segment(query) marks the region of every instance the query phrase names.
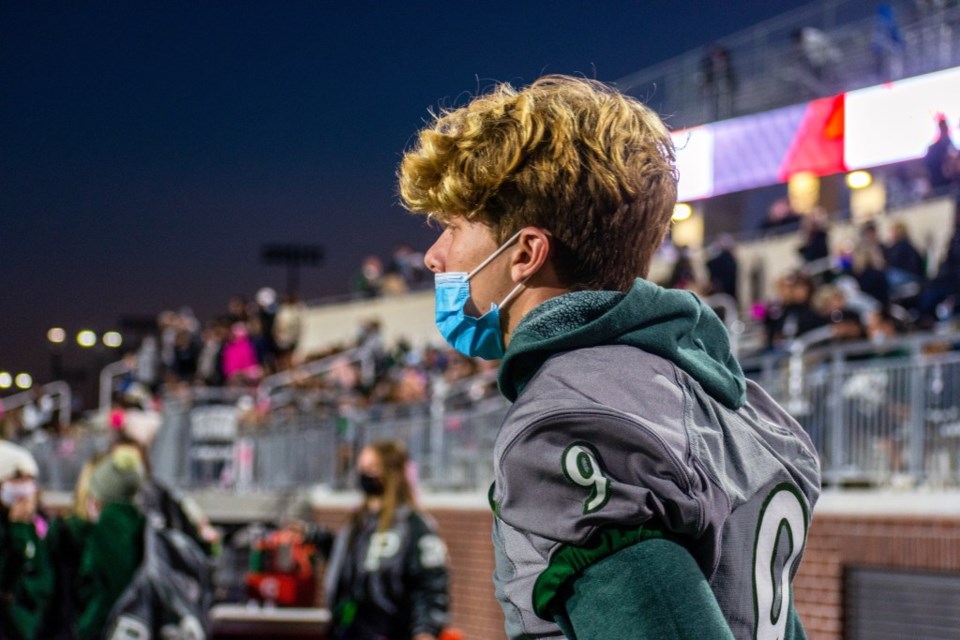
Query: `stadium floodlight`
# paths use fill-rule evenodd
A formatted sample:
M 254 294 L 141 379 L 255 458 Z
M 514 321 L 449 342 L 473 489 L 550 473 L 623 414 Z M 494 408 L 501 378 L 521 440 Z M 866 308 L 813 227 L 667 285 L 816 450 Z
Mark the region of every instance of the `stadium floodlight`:
M 872 183 L 872 176 L 868 171 L 862 170 L 857 170 L 847 174 L 846 179 L 846 183 L 849 188 L 854 190 L 863 189 L 871 185 Z
M 76 340 L 78 345 L 86 348 L 93 347 L 96 343 L 97 338 L 95 333 L 90 330 L 83 330 L 78 332 Z
M 63 328 L 59 327 L 54 327 L 49 329 L 47 333 L 47 337 L 48 341 L 54 344 L 60 344 L 64 342 L 66 338 L 66 332 Z
M 19 389 L 26 390 L 31 388 L 33 384 L 33 380 L 31 375 L 27 373 L 19 373 L 15 378 L 14 382 Z
M 123 341 L 120 333 L 116 331 L 109 331 L 103 334 L 102 340 L 104 345 L 110 348 L 116 348 L 120 347 Z
M 13 382 L 13 376 L 8 372 L 4 371 L 0 373 L 0 389 L 8 389 L 12 386 Z
M 689 219 L 693 213 L 692 207 L 686 203 L 677 203 L 674 208 L 672 219 L 675 223 Z

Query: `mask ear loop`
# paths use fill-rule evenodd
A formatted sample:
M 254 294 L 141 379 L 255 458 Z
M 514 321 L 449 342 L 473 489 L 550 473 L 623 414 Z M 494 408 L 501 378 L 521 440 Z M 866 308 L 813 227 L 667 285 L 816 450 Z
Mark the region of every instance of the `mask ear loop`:
M 524 286 L 529 277 L 525 278 L 515 286 L 507 296 L 503 300 L 498 307 L 501 309 L 505 308 L 520 292 Z
M 502 245 L 498 249 L 482 262 L 473 270 L 467 274 L 466 279 L 468 281 L 481 270 L 505 251 L 519 238 L 523 230 L 523 229 L 518 231 Z

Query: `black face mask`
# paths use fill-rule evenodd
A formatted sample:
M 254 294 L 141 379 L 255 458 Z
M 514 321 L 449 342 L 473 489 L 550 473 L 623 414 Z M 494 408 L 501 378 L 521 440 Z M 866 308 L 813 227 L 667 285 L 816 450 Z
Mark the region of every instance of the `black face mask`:
M 381 496 L 384 492 L 384 487 L 380 478 L 361 473 L 359 476 L 359 487 L 363 493 L 369 496 Z

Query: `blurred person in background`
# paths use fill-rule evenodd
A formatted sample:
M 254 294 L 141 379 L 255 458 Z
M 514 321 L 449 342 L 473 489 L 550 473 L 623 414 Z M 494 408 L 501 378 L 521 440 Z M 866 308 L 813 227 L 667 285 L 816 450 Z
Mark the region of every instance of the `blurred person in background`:
M 325 591 L 332 616 L 331 637 L 336 640 L 436 640 L 448 623 L 448 583 L 446 546 L 438 535 L 433 521 L 418 509 L 412 478 L 413 470 L 405 447 L 397 441 L 383 440 L 370 443 L 361 450 L 355 463 L 363 501 L 333 542 L 325 577 Z M 320 549 L 330 548 L 329 533 L 314 526 L 308 536 Z
M 229 338 L 223 347 L 221 355 L 221 365 L 226 383 L 230 385 L 248 385 L 259 381 L 262 375 L 261 364 L 257 356 L 255 347 L 250 337 L 246 323 L 242 322 L 236 322 L 231 325 Z
M 224 322 L 216 320 L 207 323 L 202 335 L 202 344 L 198 357 L 196 382 L 209 386 L 222 386 L 225 381 L 222 352 L 229 335 L 229 326 Z
M 708 121 L 730 118 L 734 113 L 734 102 L 737 83 L 736 74 L 732 63 L 730 51 L 718 43 L 714 43 L 709 46 L 701 59 L 698 80 L 701 90 L 701 94 L 708 108 L 706 115 Z
M 800 229 L 803 241 L 798 251 L 806 264 L 812 263 L 828 258 L 830 254 L 828 233 L 829 219 L 823 208 L 817 207 L 802 219 Z
M 774 201 L 769 208 L 767 216 L 761 224 L 760 230 L 770 234 L 781 234 L 795 232 L 800 226 L 802 217 L 792 209 L 789 199 L 785 197 L 781 197 Z
M 104 454 L 94 454 L 82 467 L 74 488 L 72 509 L 52 521 L 50 529 L 49 542 L 51 561 L 55 571 L 57 588 L 53 608 L 57 615 L 50 615 L 46 636 L 64 640 L 76 638 L 75 624 L 79 614 L 77 584 L 83 550 L 90 533 L 94 526 L 89 510 L 90 482 L 93 472 L 104 458 Z
M 930 328 L 937 320 L 941 320 L 951 313 L 951 304 L 953 313 L 960 311 L 960 215 L 955 215 L 953 234 L 947 246 L 946 253 L 935 275 L 921 293 L 919 305 L 919 318 L 918 323 L 921 328 Z
M 238 294 L 229 297 L 227 305 L 227 311 L 226 316 L 230 324 L 241 323 L 245 323 L 249 318 L 248 308 L 246 298 Z
M 890 305 L 890 286 L 886 273 L 886 266 L 883 247 L 875 224 L 869 221 L 861 228 L 859 241 L 852 252 L 851 274 L 855 279 L 861 291 L 877 301 L 882 308 Z
M 812 306 L 825 325 L 830 327 L 830 334 L 833 340 L 858 340 L 866 337 L 865 328 L 860 314 L 848 306 L 846 297 L 842 289 L 832 284 L 819 286 L 813 295 Z
M 709 247 L 709 258 L 706 265 L 710 280 L 710 294 L 725 294 L 730 296 L 738 302 L 738 264 L 735 254 L 736 242 L 730 234 L 723 234 Z
M 945 191 L 951 184 L 950 166 L 957 154 L 957 150 L 951 138 L 949 125 L 945 115 L 940 114 L 937 119 L 937 126 L 938 130 L 937 137 L 934 142 L 930 144 L 924 157 L 924 164 L 926 168 L 929 185 L 932 195 L 937 195 Z
M 273 336 L 277 351 L 277 365 L 279 370 L 285 370 L 291 367 L 293 363 L 293 354 L 299 342 L 301 334 L 302 316 L 305 308 L 294 293 L 286 293 L 283 297 L 276 314 L 273 327 Z
M 7 441 L 0 441 L 0 637 L 15 640 L 31 640 L 45 638 L 44 625 L 54 597 L 55 576 L 50 559 L 47 539 L 48 525 L 39 509 L 38 466 L 32 455 L 24 448 Z
M 689 248 L 680 244 L 676 248 L 677 253 L 677 257 L 672 269 L 667 285 L 670 288 L 690 290 L 698 290 L 696 270 L 691 257 Z
M 880 82 L 887 82 L 898 79 L 903 75 L 904 40 L 892 4 L 884 2 L 879 4 L 877 8 L 874 31 L 871 46 L 874 56 L 876 73 Z
M 145 516 L 135 501 L 145 476 L 142 460 L 134 447 L 115 448 L 96 466 L 91 475 L 86 510 L 93 524 L 83 544 L 77 580 L 77 590 L 79 609 L 76 629 L 79 640 L 94 640 L 102 637 L 112 607 L 131 582 L 143 559 L 143 532 L 146 522 Z
M 916 307 L 919 300 L 919 294 L 926 280 L 926 261 L 911 241 L 907 227 L 903 222 L 896 222 L 891 226 L 890 243 L 883 247 L 883 252 L 886 263 L 886 274 L 891 292 L 891 299 L 909 309 Z
M 825 324 L 824 318 L 813 309 L 812 301 L 816 286 L 811 277 L 799 272 L 791 272 L 779 278 L 776 284 L 778 297 L 767 303 L 764 316 L 764 323 L 767 336 L 767 349 L 782 348 L 790 341 Z
M 360 272 L 355 276 L 353 284 L 353 290 L 365 297 L 375 297 L 380 294 L 383 282 L 384 271 L 382 262 L 378 256 L 371 255 L 364 258 L 361 267 Z
M 277 294 L 275 290 L 269 287 L 263 287 L 257 291 L 255 298 L 257 309 L 256 317 L 258 318 L 262 343 L 263 361 L 271 370 L 276 370 L 277 344 L 276 346 L 274 328 L 279 307 Z
M 198 504 L 190 497 L 164 484 L 153 475 L 149 454 L 150 449 L 162 425 L 161 415 L 154 411 L 132 411 L 128 413 L 108 452 L 124 451 L 137 457 L 142 474 L 138 495 L 138 503 L 155 524 L 164 528 L 177 530 L 187 535 L 207 556 L 215 554 L 219 547 L 220 536 Z

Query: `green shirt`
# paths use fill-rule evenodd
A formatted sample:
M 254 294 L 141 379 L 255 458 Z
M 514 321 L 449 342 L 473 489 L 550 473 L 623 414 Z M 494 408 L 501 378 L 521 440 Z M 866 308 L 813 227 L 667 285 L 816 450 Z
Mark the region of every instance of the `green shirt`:
M 104 630 L 110 611 L 117 600 L 130 583 L 142 561 L 145 518 L 135 505 L 127 503 L 112 503 L 105 507 L 98 521 L 90 531 L 83 549 L 78 579 L 78 593 L 80 612 L 77 627 L 78 636 L 82 640 L 99 638 Z
M 0 602 L 0 627 L 17 639 L 30 640 L 37 638 L 54 593 L 54 575 L 50 561 L 46 541 L 40 537 L 33 523 L 12 522 L 0 525 L 0 577 L 0 592 L 4 596 Z

